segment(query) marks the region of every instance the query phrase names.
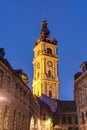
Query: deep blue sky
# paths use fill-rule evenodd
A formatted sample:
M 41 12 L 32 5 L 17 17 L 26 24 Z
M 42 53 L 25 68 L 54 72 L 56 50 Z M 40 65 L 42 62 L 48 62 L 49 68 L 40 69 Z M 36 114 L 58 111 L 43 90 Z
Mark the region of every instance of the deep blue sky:
M 31 86 L 33 75 L 33 67 L 32 63 L 33 57 L 33 49 L 35 40 L 39 37 L 40 33 L 41 22 L 45 16 L 48 23 L 48 26 L 51 33 L 51 37 L 57 39 L 59 43 L 58 44 L 59 67 L 59 75 L 61 84 L 60 87 L 60 94 L 61 99 L 70 100 L 68 99 L 73 99 L 74 74 L 78 71 L 80 71 L 79 67 L 82 62 L 87 60 L 87 1 L 85 0 L 32 0 L 1 0 L 0 3 L 0 47 L 4 47 L 6 54 L 5 59 L 6 57 L 14 69 L 19 69 L 21 68 L 28 74 L 30 82 L 30 88 Z

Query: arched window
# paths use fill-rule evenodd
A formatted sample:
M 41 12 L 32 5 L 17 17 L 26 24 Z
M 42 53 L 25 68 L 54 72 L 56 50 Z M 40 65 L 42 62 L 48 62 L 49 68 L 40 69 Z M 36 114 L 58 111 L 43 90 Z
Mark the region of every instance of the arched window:
M 47 54 L 51 54 L 52 56 L 52 50 L 49 48 L 47 48 Z
M 49 95 L 50 99 L 52 96 L 52 92 L 53 91 L 49 90 Z
M 37 78 L 39 78 L 39 74 L 40 75 L 38 71 L 37 76 Z
M 40 63 L 37 63 L 37 67 L 39 70 L 40 66 Z
M 51 71 L 49 69 L 48 71 L 48 75 L 50 78 L 51 74 Z

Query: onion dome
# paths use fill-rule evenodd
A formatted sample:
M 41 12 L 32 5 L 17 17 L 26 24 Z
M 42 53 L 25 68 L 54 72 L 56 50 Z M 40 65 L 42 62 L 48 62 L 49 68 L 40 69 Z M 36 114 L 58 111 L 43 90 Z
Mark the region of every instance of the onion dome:
M 49 33 L 49 29 L 48 29 L 46 20 L 45 20 L 43 21 L 42 22 L 42 27 L 40 33 L 42 39 L 44 39 L 48 37 L 49 37 L 50 31 Z
M 37 44 L 41 42 L 41 41 L 46 42 L 52 44 L 57 45 L 57 40 L 55 39 L 51 39 L 50 36 L 50 32 L 47 26 L 48 24 L 46 20 L 43 20 L 41 24 L 40 35 L 40 36 L 37 40 L 34 45 L 37 46 L 35 45 L 39 45 Z

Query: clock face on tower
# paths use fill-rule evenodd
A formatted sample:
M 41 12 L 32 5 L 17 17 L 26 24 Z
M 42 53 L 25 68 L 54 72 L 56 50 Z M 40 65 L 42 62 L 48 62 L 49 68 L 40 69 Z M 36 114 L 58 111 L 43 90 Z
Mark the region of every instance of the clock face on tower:
M 47 64 L 49 67 L 53 67 L 51 66 L 53 65 L 51 61 L 48 61 Z

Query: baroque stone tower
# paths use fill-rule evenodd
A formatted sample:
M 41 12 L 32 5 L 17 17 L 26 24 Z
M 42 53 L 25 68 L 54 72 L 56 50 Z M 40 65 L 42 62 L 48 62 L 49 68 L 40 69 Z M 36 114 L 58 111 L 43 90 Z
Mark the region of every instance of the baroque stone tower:
M 54 98 L 59 99 L 59 83 L 60 85 L 58 74 L 58 59 L 59 61 L 57 54 L 57 43 L 56 39 L 52 39 L 50 38 L 50 34 L 49 30 L 47 26 L 47 21 L 45 20 L 43 21 L 42 22 L 42 26 L 40 32 L 40 38 L 38 38 L 34 45 L 34 56 L 33 61 L 34 71 L 33 86 L 32 84 L 33 90 L 33 94 L 41 98 L 43 94 L 50 97 L 50 98 Z

